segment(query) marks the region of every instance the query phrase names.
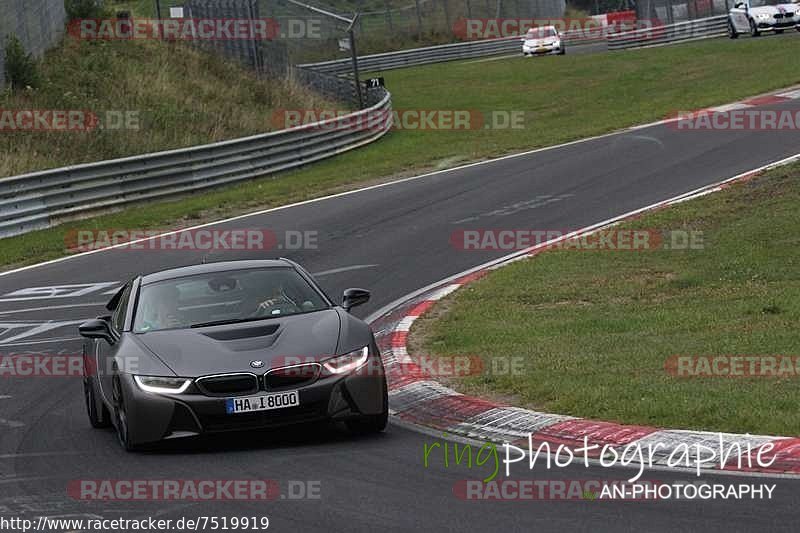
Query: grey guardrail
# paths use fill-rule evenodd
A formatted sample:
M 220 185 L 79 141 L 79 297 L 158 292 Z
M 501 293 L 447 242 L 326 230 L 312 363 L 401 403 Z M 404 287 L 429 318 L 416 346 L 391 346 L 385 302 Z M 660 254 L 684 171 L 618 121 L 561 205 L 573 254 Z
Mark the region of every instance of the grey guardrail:
M 432 63 L 495 55 L 513 52 L 521 52 L 520 36 L 514 36 L 496 39 L 465 42 L 417 48 L 363 56 L 358 57 L 359 69 L 365 72 L 388 70 Z M 349 74 L 352 68 L 350 59 L 341 59 L 310 64 L 300 65 L 300 67 L 335 75 Z
M 727 15 L 721 15 L 712 17 L 677 23 L 669 25 L 656 26 L 610 35 L 607 40 L 607 45 L 609 50 L 625 49 L 660 45 L 719 36 L 726 34 L 727 30 Z
M 379 101 L 369 108 L 340 117 L 289 129 L 206 145 L 50 170 L 0 179 L 0 238 L 20 234 L 54 225 L 65 219 L 134 202 L 190 192 L 288 170 L 345 152 L 378 139 L 391 129 L 391 95 L 383 89 Z
M 596 28 L 588 28 L 584 30 L 571 30 L 562 32 L 562 39 L 565 44 L 570 45 L 592 44 L 594 43 L 605 42 L 609 34 L 607 29 L 602 27 Z
M 382 71 L 434 63 L 496 55 L 517 52 L 521 53 L 521 35 L 494 39 L 480 40 L 424 47 L 363 56 L 358 57 L 359 67 L 362 71 Z M 350 75 L 352 67 L 351 59 L 343 59 L 300 65 L 300 67 L 328 74 L 339 75 Z M 605 41 L 607 36 L 601 30 L 594 33 L 590 31 L 572 30 L 563 33 L 563 41 L 569 45 L 587 44 Z

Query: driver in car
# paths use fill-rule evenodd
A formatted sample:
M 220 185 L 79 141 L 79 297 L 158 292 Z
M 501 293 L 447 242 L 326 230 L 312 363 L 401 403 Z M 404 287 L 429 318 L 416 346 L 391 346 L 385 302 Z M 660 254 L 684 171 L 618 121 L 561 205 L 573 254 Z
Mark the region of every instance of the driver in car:
M 286 312 L 293 313 L 300 311 L 298 305 L 290 298 L 286 294 L 282 286 L 275 286 L 272 293 L 269 298 L 261 302 L 258 306 L 255 312 L 255 316 L 262 316 L 279 315 Z
M 178 303 L 179 291 L 173 286 L 156 287 L 154 293 L 147 303 L 143 311 L 143 317 L 141 329 L 143 332 L 160 330 L 180 327 L 183 325 L 178 314 Z

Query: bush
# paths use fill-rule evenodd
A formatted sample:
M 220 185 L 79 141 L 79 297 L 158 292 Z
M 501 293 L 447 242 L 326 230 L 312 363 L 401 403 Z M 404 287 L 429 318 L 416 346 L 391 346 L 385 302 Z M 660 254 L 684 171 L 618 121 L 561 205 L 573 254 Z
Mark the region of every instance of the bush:
M 76 19 L 96 18 L 101 17 L 103 12 L 101 4 L 98 0 L 65 0 L 65 7 L 69 20 Z
M 5 61 L 4 72 L 6 80 L 14 91 L 23 89 L 27 86 L 36 87 L 38 84 L 38 73 L 36 61 L 31 54 L 27 54 L 20 40 L 15 35 L 11 34 L 7 36 L 5 44 Z

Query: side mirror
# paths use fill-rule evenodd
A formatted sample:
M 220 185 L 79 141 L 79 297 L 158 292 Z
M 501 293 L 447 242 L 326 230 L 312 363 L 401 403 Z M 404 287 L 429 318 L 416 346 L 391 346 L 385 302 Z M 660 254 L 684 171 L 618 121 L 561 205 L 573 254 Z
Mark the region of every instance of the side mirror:
M 343 294 L 342 307 L 347 311 L 355 307 L 363 304 L 369 301 L 371 294 L 369 291 L 357 288 L 351 288 L 346 290 L 345 290 Z
M 115 340 L 110 328 L 109 322 L 102 317 L 101 318 L 90 320 L 80 325 L 78 329 L 80 335 L 86 338 L 95 339 L 105 339 L 109 344 L 113 344 Z

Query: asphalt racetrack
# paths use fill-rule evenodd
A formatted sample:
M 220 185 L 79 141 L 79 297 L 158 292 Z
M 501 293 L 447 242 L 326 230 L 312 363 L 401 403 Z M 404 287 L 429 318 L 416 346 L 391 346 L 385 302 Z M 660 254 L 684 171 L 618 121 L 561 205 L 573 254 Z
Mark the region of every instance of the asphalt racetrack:
M 246 433 L 171 445 L 146 453 L 125 454 L 111 430 L 92 430 L 85 415 L 80 378 L 16 378 L 0 380 L 0 515 L 32 518 L 41 515 L 124 517 L 268 516 L 275 531 L 580 531 L 589 530 L 686 531 L 795 530 L 800 498 L 797 481 L 733 476 L 702 476 L 707 483 L 777 483 L 772 500 L 658 501 L 462 501 L 453 495 L 457 480 L 484 478 L 492 468 L 443 467 L 435 458 L 427 469 L 423 465 L 423 444 L 447 440 L 392 423 L 384 435 L 354 439 L 342 428 L 302 428 L 269 433 Z M 335 298 L 351 285 L 371 289 L 374 299 L 357 313 L 362 317 L 418 288 L 508 253 L 504 251 L 466 252 L 450 244 L 452 232 L 465 229 L 574 229 L 595 223 L 781 159 L 800 152 L 800 139 L 796 131 L 680 131 L 662 124 L 563 146 L 394 183 L 220 223 L 219 229 L 267 228 L 279 234 L 286 230 L 319 232 L 316 249 L 278 252 L 306 266 Z M 76 323 L 100 314 L 108 292 L 136 274 L 207 260 L 265 257 L 263 252 L 215 252 L 110 250 L 0 276 L 0 352 L 5 353 L 79 354 Z M 271 502 L 76 501 L 66 493 L 70 480 L 85 479 L 262 479 L 315 481 L 320 485 L 320 499 L 281 499 Z M 621 480 L 631 476 L 631 470 L 573 466 L 551 470 L 515 468 L 514 479 Z M 692 481 L 692 475 L 676 472 L 651 472 L 644 478 L 663 482 Z M 89 284 L 56 292 L 14 292 L 25 288 Z M 799 110 L 800 100 L 767 108 Z

